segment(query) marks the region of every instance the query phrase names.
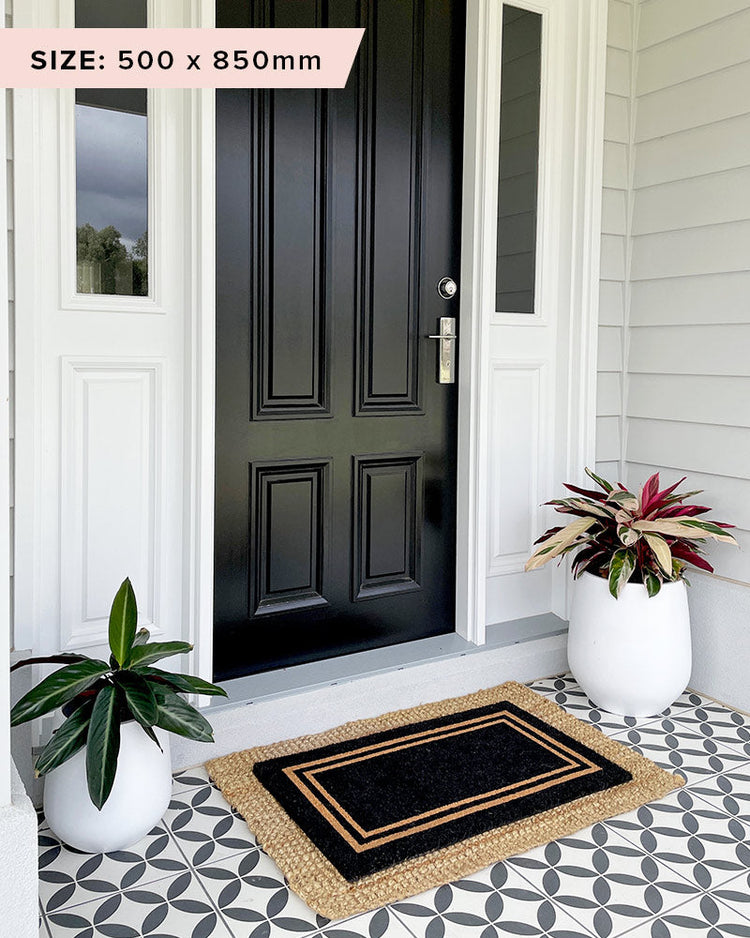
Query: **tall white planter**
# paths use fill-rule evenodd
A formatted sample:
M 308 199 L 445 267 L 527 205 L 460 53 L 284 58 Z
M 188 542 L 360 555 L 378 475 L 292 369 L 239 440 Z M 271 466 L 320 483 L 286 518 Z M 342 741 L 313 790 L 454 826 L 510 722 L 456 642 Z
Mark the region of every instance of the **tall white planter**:
M 612 713 L 640 717 L 658 714 L 667 708 L 686 688 L 691 672 L 691 638 L 686 586 L 683 581 L 664 584 L 657 596 L 650 599 L 643 584 L 627 584 L 618 600 L 610 595 L 607 580 L 585 572 L 575 583 L 569 626 L 568 655 L 570 669 L 583 690 L 597 706 Z
M 93 805 L 88 794 L 85 765 L 85 748 L 46 776 L 44 795 L 44 813 L 52 832 L 62 841 L 72 847 L 89 853 L 103 853 L 126 848 L 140 840 L 163 816 L 169 804 L 172 789 L 170 737 L 164 730 L 153 728 L 163 750 L 158 748 L 137 723 L 130 721 L 121 725 L 121 742 L 115 779 L 110 796 L 100 811 Z

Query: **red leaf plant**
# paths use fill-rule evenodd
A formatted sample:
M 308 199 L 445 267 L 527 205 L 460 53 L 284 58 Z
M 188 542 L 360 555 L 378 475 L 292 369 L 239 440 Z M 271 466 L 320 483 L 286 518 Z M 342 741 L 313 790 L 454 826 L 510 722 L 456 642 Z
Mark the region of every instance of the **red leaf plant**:
M 711 510 L 707 506 L 683 503 L 688 498 L 698 495 L 700 491 L 676 492 L 685 478 L 661 490 L 658 472 L 647 479 L 638 495 L 631 493 L 620 483 L 615 487 L 586 468 L 586 473 L 600 489 L 585 489 L 572 485 L 564 485 L 574 496 L 547 502 L 559 513 L 575 516 L 568 525 L 550 528 L 535 543 L 538 547 L 526 564 L 526 571 L 538 568 L 554 558 L 576 551 L 572 567 L 575 579 L 585 571 L 609 580 L 609 592 L 617 599 L 628 582 L 643 582 L 650 598 L 657 595 L 663 583 L 684 579 L 687 563 L 707 572 L 713 572 L 713 566 L 702 556 L 704 543 L 709 539 L 736 544 L 736 539 L 725 530 L 733 525 L 696 518 Z

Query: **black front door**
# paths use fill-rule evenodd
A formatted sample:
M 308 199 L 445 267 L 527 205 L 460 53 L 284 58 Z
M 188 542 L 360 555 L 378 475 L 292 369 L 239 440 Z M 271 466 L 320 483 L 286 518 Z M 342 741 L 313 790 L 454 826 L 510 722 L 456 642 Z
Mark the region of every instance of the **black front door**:
M 441 299 L 435 286 L 444 275 L 458 279 L 465 7 L 456 0 L 218 0 L 218 26 L 366 26 L 365 37 L 345 90 L 217 91 L 217 367 L 215 568 L 215 674 L 221 679 L 450 632 L 454 629 L 456 489 L 456 384 L 437 383 L 437 343 L 429 338 L 441 316 L 458 317 L 458 299 Z

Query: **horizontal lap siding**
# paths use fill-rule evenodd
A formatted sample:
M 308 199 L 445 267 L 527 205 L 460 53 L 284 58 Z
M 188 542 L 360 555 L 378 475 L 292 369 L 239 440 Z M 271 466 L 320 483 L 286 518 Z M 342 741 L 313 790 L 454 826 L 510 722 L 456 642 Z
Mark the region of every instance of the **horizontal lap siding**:
M 617 476 L 622 455 L 622 385 L 626 294 L 628 213 L 630 178 L 629 148 L 630 136 L 630 105 L 633 22 L 633 4 L 628 0 L 609 0 L 605 115 L 600 292 L 596 459 L 599 471 L 608 476 Z
M 662 470 L 666 482 L 688 473 L 690 487 L 706 489 L 702 499 L 715 508 L 717 518 L 737 523 L 740 552 L 717 544 L 708 553 L 719 575 L 750 585 L 750 0 L 648 0 L 639 4 L 635 87 L 632 209 L 630 245 L 626 419 L 627 423 L 626 476 L 636 486 L 652 471 Z
M 14 270 L 14 229 L 13 206 L 14 193 L 13 184 L 13 135 L 12 130 L 13 108 L 13 93 L 9 90 L 3 90 L 6 97 L 6 186 L 7 198 L 8 294 L 8 311 L 9 333 L 7 337 L 9 358 L 10 434 L 9 448 L 10 478 L 9 504 L 10 516 L 9 523 L 11 544 L 9 553 L 10 563 L 10 600 L 11 630 L 13 623 L 13 614 L 14 500 L 14 420 L 15 352 L 15 311 L 13 274 Z M 5 28 L 12 28 L 12 0 L 5 0 Z M 13 647 L 13 640 L 11 631 L 11 647 Z

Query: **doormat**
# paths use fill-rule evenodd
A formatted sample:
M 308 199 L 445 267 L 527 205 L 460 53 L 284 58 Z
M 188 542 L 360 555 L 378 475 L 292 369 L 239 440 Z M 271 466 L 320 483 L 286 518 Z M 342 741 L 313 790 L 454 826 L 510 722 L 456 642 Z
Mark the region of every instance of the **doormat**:
M 509 682 L 488 690 L 346 724 L 325 732 L 239 752 L 206 763 L 208 771 L 231 805 L 242 814 L 262 847 L 277 863 L 291 887 L 312 909 L 329 918 L 341 918 L 369 910 L 468 875 L 487 866 L 663 796 L 683 784 L 683 780 L 569 714 L 550 701 L 518 683 Z

